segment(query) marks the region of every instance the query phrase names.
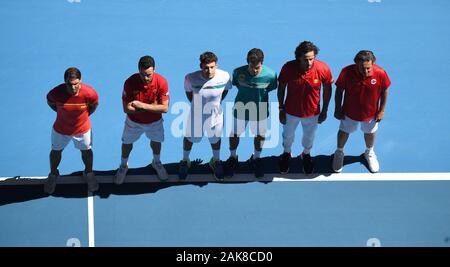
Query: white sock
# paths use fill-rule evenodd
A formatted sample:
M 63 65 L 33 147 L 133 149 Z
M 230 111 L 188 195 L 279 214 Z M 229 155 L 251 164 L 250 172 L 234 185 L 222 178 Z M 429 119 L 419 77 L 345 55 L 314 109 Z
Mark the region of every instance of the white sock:
M 189 159 L 189 155 L 191 151 L 189 150 L 183 150 L 183 160 L 188 161 Z
M 369 153 L 374 153 L 374 148 L 372 147 L 368 148 L 366 148 L 366 151 Z
M 153 154 L 153 160 L 156 162 L 160 162 L 160 154 Z
M 343 152 L 343 148 L 339 148 L 338 146 L 337 151 Z
M 218 150 L 213 150 L 213 157 L 215 160 L 219 160 L 220 158 L 220 149 Z
M 128 158 L 121 158 L 121 166 L 127 166 Z
M 231 157 L 235 158 L 236 160 L 237 156 L 237 149 L 233 149 L 235 150 L 230 150 L 230 153 Z
M 256 158 L 260 158 L 261 152 L 263 151 L 259 151 L 255 149 L 253 153 L 253 158 L 255 159 Z

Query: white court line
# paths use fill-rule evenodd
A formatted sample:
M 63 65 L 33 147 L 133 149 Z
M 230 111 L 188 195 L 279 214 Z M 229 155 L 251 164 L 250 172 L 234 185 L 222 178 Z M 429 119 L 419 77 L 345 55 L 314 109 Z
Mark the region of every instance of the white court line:
M 88 205 L 88 243 L 89 247 L 95 247 L 95 241 L 94 222 L 94 202 L 92 193 L 89 190 L 87 199 Z
M 444 172 L 442 173 L 378 173 L 374 174 L 370 173 L 327 173 L 307 175 L 300 173 L 292 173 L 283 175 L 278 173 L 266 174 L 265 178 L 257 180 L 252 174 L 236 174 L 230 179 L 225 179 L 225 182 L 250 182 L 255 181 L 272 182 L 337 182 L 360 181 L 372 182 L 379 181 L 450 181 L 450 172 Z M 0 177 L 0 186 L 5 185 L 24 185 L 43 184 L 46 178 L 43 176 L 35 177 Z M 179 180 L 177 175 L 169 175 L 169 180 L 163 183 L 180 182 L 190 183 L 195 182 L 217 182 L 211 174 L 193 174 L 188 176 L 187 180 L 183 181 Z M 161 183 L 155 175 L 127 175 L 124 183 Z M 78 184 L 85 183 L 81 176 L 63 176 L 58 179 L 58 184 Z M 112 183 L 112 175 L 96 175 L 98 182 L 102 184 Z

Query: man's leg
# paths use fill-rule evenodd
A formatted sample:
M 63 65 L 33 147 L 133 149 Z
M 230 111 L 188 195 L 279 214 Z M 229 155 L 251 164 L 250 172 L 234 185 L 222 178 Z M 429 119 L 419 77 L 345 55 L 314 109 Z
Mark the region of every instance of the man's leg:
M 230 156 L 236 158 L 237 158 L 237 153 L 236 151 L 239 144 L 240 139 L 238 135 L 236 134 L 232 134 L 229 138 L 229 142 Z
M 93 171 L 93 154 L 92 149 L 87 149 L 89 150 L 81 150 L 82 159 L 85 166 L 85 173 L 89 173 Z
M 339 130 L 337 136 L 337 149 L 343 151 L 345 145 L 349 137 L 349 134 L 341 130 Z
M 318 116 L 311 117 L 302 119 L 301 120 L 303 132 L 302 142 L 303 150 L 301 156 L 303 163 L 303 170 L 305 174 L 311 174 L 314 170 L 314 164 L 311 158 L 310 153 L 315 138 L 315 134 L 318 127 Z
M 369 167 L 369 170 L 373 173 L 375 173 L 379 171 L 379 163 L 377 159 L 377 157 L 374 150 L 374 146 L 376 133 L 372 133 L 364 133 L 364 137 L 366 146 L 366 150 L 364 154 L 364 155 Z
M 184 180 L 187 178 L 189 169 L 190 167 L 190 162 L 189 155 L 191 151 L 193 144 L 191 141 L 189 141 L 187 137 L 184 137 L 183 142 L 183 158 L 180 162 L 179 166 L 179 170 L 178 175 L 179 175 L 179 179 Z
M 291 148 L 295 138 L 295 132 L 297 127 L 300 122 L 300 118 L 289 114 L 286 114 L 286 122 L 283 126 L 282 137 L 283 135 L 283 149 L 284 149 L 283 153 L 280 158 L 279 167 L 279 169 L 280 173 L 285 174 L 289 172 L 289 163 L 291 156 Z
M 347 117 L 344 118 L 344 119 L 340 121 L 339 132 L 338 130 L 337 137 L 337 148 L 333 156 L 332 169 L 336 172 L 338 173 L 342 171 L 343 167 L 344 159 L 344 147 L 348 139 L 350 134 L 354 132 L 357 128 L 359 122 L 353 120 Z
M 224 172 L 223 167 L 220 160 L 220 152 L 221 142 L 220 137 L 217 142 L 213 143 L 211 143 L 212 153 L 213 151 L 213 156 L 210 161 L 209 164 L 211 169 L 212 169 L 214 176 L 217 180 L 223 180 L 224 178 Z
M 367 150 L 368 149 L 373 149 L 375 141 L 376 133 L 364 133 L 364 138 Z
M 62 155 L 62 150 L 54 150 L 52 149 L 49 155 L 50 163 L 50 169 L 51 169 L 50 173 L 53 174 L 57 174 L 58 172 L 58 167 L 61 161 Z
M 151 148 L 153 152 L 153 160 L 151 164 L 152 166 L 155 170 L 157 174 L 157 177 L 162 181 L 166 181 L 168 178 L 168 174 L 166 170 L 162 164 L 160 160 L 161 144 L 161 142 L 151 141 L 150 144 Z

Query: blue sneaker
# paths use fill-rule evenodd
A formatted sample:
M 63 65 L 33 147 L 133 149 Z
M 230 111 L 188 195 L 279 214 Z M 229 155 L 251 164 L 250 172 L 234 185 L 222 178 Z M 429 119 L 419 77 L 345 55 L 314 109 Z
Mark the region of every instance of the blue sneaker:
M 179 173 L 178 173 L 180 181 L 181 180 L 186 180 L 187 176 L 188 176 L 188 172 L 191 165 L 191 161 L 189 159 L 187 160 L 181 160 L 179 164 Z
M 224 179 L 224 171 L 220 160 L 216 160 L 213 158 L 211 158 L 210 162 L 209 160 L 209 165 L 211 169 L 213 171 L 214 177 L 217 179 L 215 180 L 223 181 Z

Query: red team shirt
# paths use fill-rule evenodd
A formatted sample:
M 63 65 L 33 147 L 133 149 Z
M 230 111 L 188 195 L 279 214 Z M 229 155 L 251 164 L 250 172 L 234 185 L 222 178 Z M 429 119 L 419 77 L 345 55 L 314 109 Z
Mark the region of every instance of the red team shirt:
M 161 105 L 163 101 L 169 100 L 168 83 L 166 79 L 162 76 L 156 73 L 153 74 L 152 81 L 148 84 L 144 83 L 138 73 L 131 75 L 125 82 L 123 93 L 122 100 L 125 105 L 134 100 L 137 100 L 144 103 L 149 104 L 156 102 Z M 140 113 L 132 114 L 127 114 L 129 118 L 133 121 L 138 123 L 147 124 L 160 120 L 163 116 L 159 113 L 144 112 Z
M 286 63 L 282 68 L 278 79 L 280 83 L 287 84 L 287 95 L 285 103 L 285 110 L 288 114 L 302 118 L 314 116 L 320 114 L 320 90 L 322 84 L 332 84 L 334 81 L 330 70 L 326 63 L 318 60 L 315 60 L 311 69 L 307 71 L 301 70 L 298 61 L 293 60 Z
M 47 95 L 47 101 L 56 104 L 57 117 L 53 126 L 54 130 L 60 134 L 73 136 L 85 133 L 91 128 L 91 125 L 88 112 L 88 105 L 98 104 L 98 96 L 95 90 L 91 87 L 82 83 L 79 91 L 77 95 L 71 95 L 67 93 L 65 84 L 61 84 L 51 90 Z
M 379 101 L 382 92 L 390 86 L 391 82 L 385 70 L 373 63 L 373 70 L 366 79 L 359 72 L 356 64 L 352 64 L 342 69 L 342 70 L 336 82 L 336 87 L 345 91 L 343 110 L 344 115 L 356 121 L 369 121 L 375 118 L 376 114 L 379 110 Z

